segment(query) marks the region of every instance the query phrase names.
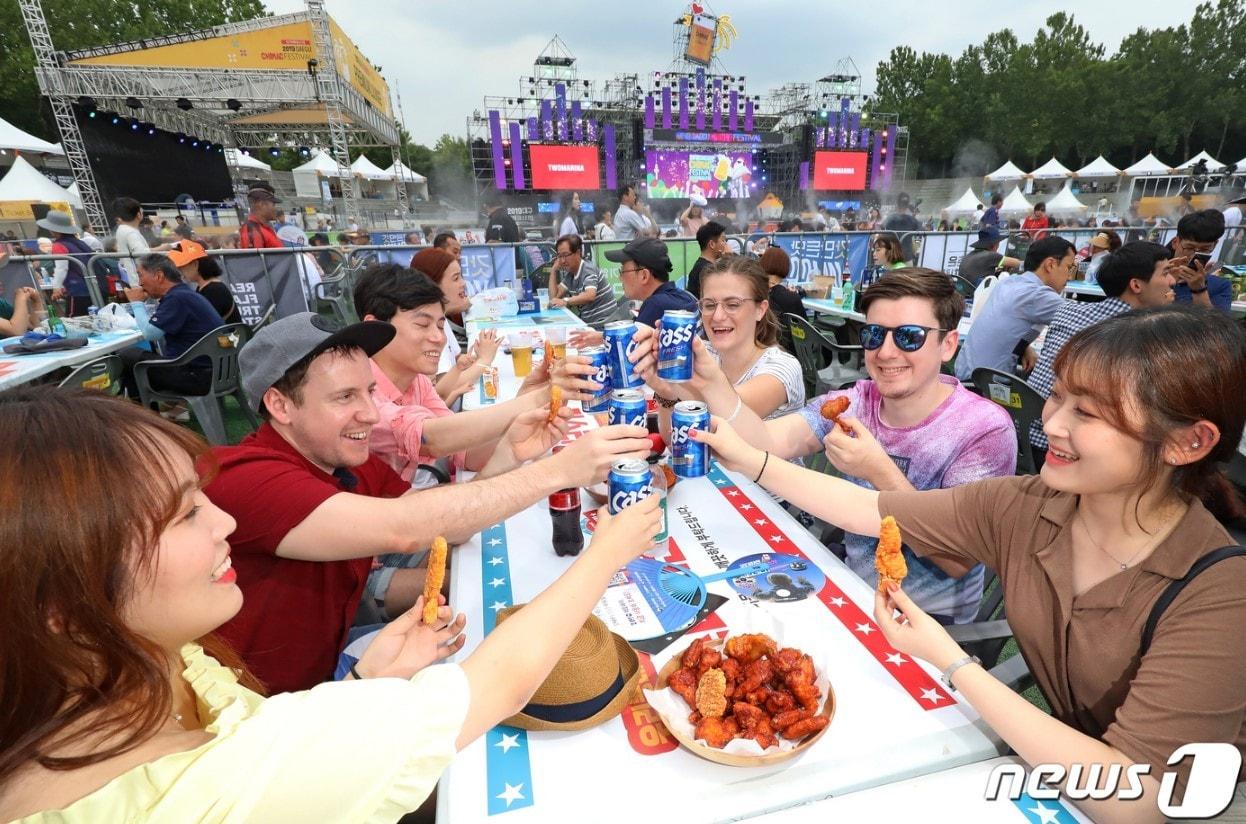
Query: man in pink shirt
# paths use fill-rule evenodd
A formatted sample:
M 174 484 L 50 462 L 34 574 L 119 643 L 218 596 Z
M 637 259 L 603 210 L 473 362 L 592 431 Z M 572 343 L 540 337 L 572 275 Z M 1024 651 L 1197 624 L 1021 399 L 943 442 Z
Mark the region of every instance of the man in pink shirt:
M 565 400 L 579 398 L 578 390 L 596 388 L 596 384 L 574 378 L 566 372 L 589 374 L 592 368 L 572 362 L 557 370 L 552 378 L 547 368 L 536 369 L 523 383 L 516 398 L 476 410 L 453 413 L 438 395 L 432 380 L 447 339 L 441 287 L 422 275 L 399 266 L 386 264 L 371 267 L 360 276 L 354 292 L 355 307 L 362 318 L 390 322 L 397 330 L 393 341 L 371 358 L 376 385 L 374 399 L 381 419 L 372 432 L 371 449 L 407 481 L 418 487 L 436 484 L 436 473 L 420 467 L 440 463 L 442 468 L 477 470 L 481 478 L 497 475 L 537 455 L 515 454 L 512 442 L 524 442 L 529 432 L 514 432 L 514 438 L 502 438 L 517 417 L 528 410 L 549 405 L 551 385 L 560 384 Z

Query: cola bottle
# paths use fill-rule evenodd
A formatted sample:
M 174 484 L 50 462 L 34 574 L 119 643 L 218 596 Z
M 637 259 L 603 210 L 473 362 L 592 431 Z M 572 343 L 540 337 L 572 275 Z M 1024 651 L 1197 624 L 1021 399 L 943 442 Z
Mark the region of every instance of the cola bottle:
M 583 534 L 580 524 L 581 506 L 579 489 L 574 487 L 560 490 L 549 496 L 549 508 L 552 524 L 552 540 L 555 553 L 559 556 L 576 556 L 582 551 L 584 544 Z

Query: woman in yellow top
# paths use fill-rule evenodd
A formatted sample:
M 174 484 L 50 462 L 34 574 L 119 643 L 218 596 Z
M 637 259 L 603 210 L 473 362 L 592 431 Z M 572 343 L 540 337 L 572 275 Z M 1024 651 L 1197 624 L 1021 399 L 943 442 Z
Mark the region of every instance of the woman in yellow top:
M 266 700 L 210 633 L 237 613 L 243 599 L 230 564 L 227 538 L 236 524 L 201 493 L 210 453 L 198 437 L 124 401 L 88 391 L 38 388 L 0 394 L 0 499 L 13 504 L 0 523 L 0 618 L 5 628 L 0 635 L 0 821 L 91 822 L 394 821 L 424 801 L 456 751 L 523 707 L 568 645 L 617 569 L 648 546 L 634 537 L 659 531 L 655 496 L 611 518 L 604 510 L 592 544 L 554 584 L 492 632 L 463 663 L 429 666 L 461 648 L 463 621 L 443 605 L 433 628 L 419 624 L 422 602 L 383 630 L 355 667 L 363 680 L 332 683 Z

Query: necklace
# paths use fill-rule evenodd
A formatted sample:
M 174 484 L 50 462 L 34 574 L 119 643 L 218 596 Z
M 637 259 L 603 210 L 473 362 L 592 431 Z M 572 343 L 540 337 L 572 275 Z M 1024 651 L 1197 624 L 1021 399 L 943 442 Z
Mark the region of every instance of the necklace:
M 1165 528 L 1172 517 L 1171 514 L 1162 521 L 1154 536 L 1138 549 L 1125 561 L 1121 561 L 1101 546 L 1090 532 L 1080 512 L 1076 518 L 1083 531 L 1097 550 L 1111 559 L 1114 563 L 1118 564 L 1121 571 L 1128 569 L 1139 555 L 1151 547 L 1166 534 Z

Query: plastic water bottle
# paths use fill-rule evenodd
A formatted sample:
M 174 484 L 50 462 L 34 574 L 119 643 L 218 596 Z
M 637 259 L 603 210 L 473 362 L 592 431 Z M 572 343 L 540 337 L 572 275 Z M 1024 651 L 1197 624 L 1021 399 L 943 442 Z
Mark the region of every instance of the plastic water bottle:
M 56 305 L 56 301 L 50 298 L 46 301 L 47 315 L 48 333 L 65 336 L 66 332 L 63 321 L 60 318 Z
M 851 279 L 846 279 L 843 288 L 843 301 L 840 307 L 847 311 L 853 311 L 855 303 L 854 287 Z

